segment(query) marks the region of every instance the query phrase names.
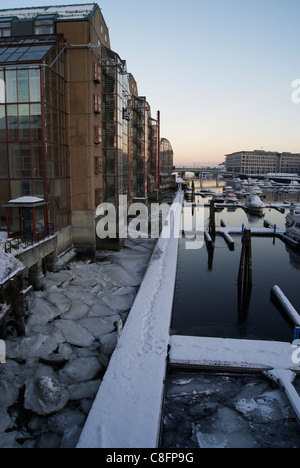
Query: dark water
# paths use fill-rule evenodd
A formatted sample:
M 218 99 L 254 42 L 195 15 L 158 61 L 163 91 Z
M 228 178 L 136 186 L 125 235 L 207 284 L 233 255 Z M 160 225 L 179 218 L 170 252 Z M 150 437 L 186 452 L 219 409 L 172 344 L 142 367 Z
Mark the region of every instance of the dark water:
M 172 326 L 172 333 L 182 335 L 280 341 L 292 342 L 294 334 L 294 326 L 276 304 L 271 301 L 271 290 L 274 285 L 278 285 L 296 309 L 300 311 L 300 252 L 294 251 L 278 239 L 257 237 L 252 237 L 253 287 L 249 294 L 244 294 L 238 288 L 237 280 L 238 276 L 242 242 L 241 236 L 232 236 L 235 240 L 235 251 L 230 251 L 226 242 L 222 236 L 217 236 L 214 250 L 208 251 L 205 245 L 201 250 L 186 250 L 186 240 L 180 240 L 177 277 Z M 250 217 L 241 209 L 231 212 L 225 209 L 217 215 L 217 226 L 222 218 L 232 226 L 258 227 L 263 225 L 263 219 Z M 265 209 L 265 218 L 274 223 L 280 228 L 284 229 L 286 214 L 282 214 L 275 210 Z M 208 209 L 204 218 L 208 220 Z

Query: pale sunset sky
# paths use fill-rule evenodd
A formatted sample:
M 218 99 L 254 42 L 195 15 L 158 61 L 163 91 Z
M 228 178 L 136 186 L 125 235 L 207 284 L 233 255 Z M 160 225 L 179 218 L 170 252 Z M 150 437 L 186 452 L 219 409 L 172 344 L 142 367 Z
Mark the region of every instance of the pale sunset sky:
M 300 77 L 300 0 L 150 0 L 99 0 L 99 4 L 110 32 L 111 48 L 127 61 L 128 69 L 137 80 L 140 96 L 146 96 L 151 106 L 153 118 L 161 110 L 161 136 L 170 140 L 174 150 L 176 164 L 217 164 L 224 161 L 224 155 L 235 151 L 261 149 L 273 151 L 300 152 L 300 104 L 292 102 L 292 83 Z M 0 8 L 18 8 L 34 6 L 61 5 L 92 2 L 49 0 L 11 0 L 7 5 L 1 0 Z

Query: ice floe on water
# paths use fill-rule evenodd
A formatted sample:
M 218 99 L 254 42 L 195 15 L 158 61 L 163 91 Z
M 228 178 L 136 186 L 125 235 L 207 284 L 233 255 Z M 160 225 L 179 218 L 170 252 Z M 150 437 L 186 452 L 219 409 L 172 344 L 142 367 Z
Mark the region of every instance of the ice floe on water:
M 111 356 L 116 346 L 120 322 L 125 323 L 146 270 L 155 242 L 148 240 L 137 245 L 127 243 L 125 248 L 120 252 L 100 252 L 95 263 L 88 261 L 73 262 L 59 271 L 47 273 L 43 280 L 44 287 L 42 291 L 32 293 L 28 298 L 28 315 L 26 319 L 26 333 L 24 337 L 6 337 L 6 364 L 0 364 L 0 447 L 48 448 L 65 447 L 75 447 L 92 404 L 97 393 Z
M 167 384 L 163 426 L 162 447 L 167 448 L 300 448 L 300 432 L 295 416 L 283 391 L 266 378 L 254 375 L 242 375 L 184 374 L 179 373 L 170 375 Z

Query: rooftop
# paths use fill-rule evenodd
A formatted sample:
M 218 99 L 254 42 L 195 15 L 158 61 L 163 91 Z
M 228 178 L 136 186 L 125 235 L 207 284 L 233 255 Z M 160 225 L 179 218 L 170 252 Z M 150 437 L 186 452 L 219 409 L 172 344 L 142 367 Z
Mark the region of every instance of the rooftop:
M 48 54 L 56 44 L 61 37 L 61 36 L 52 35 L 50 36 L 38 36 L 23 38 L 24 37 L 16 38 L 17 37 L 9 38 L 0 38 L 0 64 L 10 65 L 18 63 L 39 62 L 45 59 Z
M 31 19 L 43 15 L 55 15 L 56 21 L 77 20 L 81 20 L 88 19 L 92 17 L 95 11 L 98 6 L 95 2 L 90 4 L 83 4 L 59 6 L 50 6 L 21 8 L 15 9 L 10 9 L 0 10 L 0 18 L 12 18 L 16 17 L 22 20 Z

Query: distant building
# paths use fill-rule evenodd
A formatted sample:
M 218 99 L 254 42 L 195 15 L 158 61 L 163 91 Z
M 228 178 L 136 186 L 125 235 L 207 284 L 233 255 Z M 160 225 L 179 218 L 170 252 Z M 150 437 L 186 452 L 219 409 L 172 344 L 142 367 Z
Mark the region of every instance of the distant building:
M 104 201 L 114 203 L 118 211 L 119 195 L 128 195 L 129 199 L 140 198 L 147 199 L 148 192 L 159 187 L 159 120 L 151 116 L 151 108 L 145 97 L 139 97 L 136 80 L 127 70 L 126 61 L 122 60 L 110 47 L 109 31 L 98 5 L 94 3 L 81 5 L 23 8 L 0 11 L 0 204 L 1 230 L 8 231 L 9 238 L 37 228 L 46 230 L 50 224 L 57 235 L 60 252 L 73 244 L 83 252 L 92 252 L 96 247 L 95 215 L 96 207 Z M 38 208 L 22 205 L 11 208 L 7 201 L 33 195 L 42 200 Z
M 243 151 L 227 155 L 226 156 L 226 170 L 230 172 L 242 174 L 258 174 L 279 173 L 300 174 L 300 154 L 283 153 L 273 152 L 268 152 L 260 150 L 256 150 L 254 151 Z
M 174 169 L 174 164 L 173 160 L 174 154 L 171 144 L 166 138 L 161 138 L 160 141 L 160 184 L 163 186 L 170 185 L 175 182 L 175 178 L 172 174 Z

